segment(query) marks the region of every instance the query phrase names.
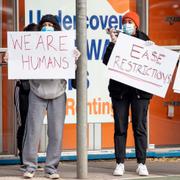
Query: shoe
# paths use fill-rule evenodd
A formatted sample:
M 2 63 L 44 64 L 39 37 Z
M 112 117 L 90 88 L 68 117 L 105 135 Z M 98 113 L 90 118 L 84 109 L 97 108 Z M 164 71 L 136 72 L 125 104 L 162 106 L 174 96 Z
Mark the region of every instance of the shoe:
M 23 176 L 24 176 L 25 179 L 30 179 L 34 177 L 35 173 L 33 170 L 32 172 L 26 171 Z
M 58 173 L 45 173 L 45 177 L 52 179 L 59 179 L 60 177 Z
M 139 165 L 138 163 L 138 168 L 136 169 L 136 173 L 137 172 L 139 176 L 148 176 L 149 174 L 149 173 L 145 164 L 140 163 Z
M 124 173 L 125 172 L 124 165 L 123 163 L 118 163 L 120 164 L 116 164 L 116 167 L 113 173 L 114 176 L 122 176 Z
M 37 168 L 38 171 L 43 171 L 44 169 L 42 166 L 38 165 Z
M 19 170 L 23 172 L 27 171 L 26 170 L 26 165 L 21 165 Z

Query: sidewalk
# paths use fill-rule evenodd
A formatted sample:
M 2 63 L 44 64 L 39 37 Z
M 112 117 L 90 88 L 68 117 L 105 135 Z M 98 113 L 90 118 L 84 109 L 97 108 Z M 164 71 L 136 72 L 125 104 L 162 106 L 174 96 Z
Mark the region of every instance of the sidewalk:
M 126 160 L 125 165 L 126 172 L 125 172 L 124 176 L 120 177 L 118 177 L 112 176 L 112 173 L 115 166 L 115 160 L 101 160 L 89 161 L 88 166 L 88 180 L 108 180 L 129 179 L 143 179 L 145 178 L 150 180 L 151 179 L 155 180 L 156 179 L 160 180 L 161 179 L 172 180 L 170 179 L 176 180 L 180 180 L 180 158 L 173 158 L 167 159 L 163 158 L 159 159 L 152 159 L 148 158 L 147 161 L 147 165 L 150 175 L 147 177 L 141 177 L 137 175 L 135 171 L 137 166 L 136 161 L 135 159 L 130 159 Z M 22 180 L 22 174 L 24 173 L 19 170 L 19 165 L 2 165 L 4 166 L 0 166 L 0 180 Z M 64 161 L 60 163 L 59 168 L 59 172 L 61 177 L 65 180 L 71 180 L 76 179 L 76 161 Z M 46 180 L 48 179 L 43 177 L 43 170 L 38 170 L 33 180 Z M 43 166 L 43 163 L 39 165 Z

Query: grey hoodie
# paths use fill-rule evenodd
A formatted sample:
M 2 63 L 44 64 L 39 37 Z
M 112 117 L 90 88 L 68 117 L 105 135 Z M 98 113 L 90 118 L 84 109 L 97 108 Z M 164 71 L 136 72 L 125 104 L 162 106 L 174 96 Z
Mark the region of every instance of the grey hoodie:
M 57 79 L 51 80 L 47 79 L 49 80 L 30 80 L 30 88 L 34 94 L 35 94 L 39 97 L 45 99 L 54 99 L 60 96 L 65 92 L 66 88 L 66 80 L 62 79 Z

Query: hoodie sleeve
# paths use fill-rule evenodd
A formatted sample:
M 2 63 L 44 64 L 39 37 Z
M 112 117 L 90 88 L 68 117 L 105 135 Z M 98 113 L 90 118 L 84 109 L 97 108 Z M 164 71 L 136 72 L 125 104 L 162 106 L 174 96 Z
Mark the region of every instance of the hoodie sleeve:
M 105 53 L 103 57 L 103 64 L 107 65 L 110 57 L 115 44 L 111 42 L 110 42 L 106 49 Z

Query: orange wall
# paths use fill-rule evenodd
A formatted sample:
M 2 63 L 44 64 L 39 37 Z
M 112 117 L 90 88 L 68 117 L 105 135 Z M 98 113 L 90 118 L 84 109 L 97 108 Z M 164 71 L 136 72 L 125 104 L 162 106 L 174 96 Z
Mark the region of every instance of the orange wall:
M 102 148 L 113 148 L 114 146 L 114 124 L 112 123 L 103 123 L 102 126 Z M 130 147 L 134 146 L 134 141 L 132 127 L 132 123 L 129 123 L 128 130 L 127 142 L 127 146 Z
M 172 88 L 174 80 L 175 75 L 174 75 L 166 96 L 164 99 L 159 97 L 154 97 L 151 102 L 150 109 L 150 143 L 153 143 L 159 145 L 180 144 L 180 133 L 178 133 L 180 129 L 180 106 L 174 106 L 174 117 L 170 118 L 167 117 L 168 111 L 168 107 L 165 102 L 180 102 L 180 95 L 173 92 Z M 150 0 L 149 19 L 149 33 L 150 37 L 156 44 L 161 45 L 180 45 L 180 26 L 179 22 L 175 22 L 171 24 L 167 21 L 168 17 L 176 18 L 180 16 L 179 12 L 180 2 L 179 0 Z
M 65 149 L 76 149 L 76 125 L 74 124 L 65 124 L 63 133 L 62 148 Z
M 173 83 L 175 81 L 172 81 L 168 90 L 166 97 L 163 99 L 159 97 L 155 96 L 153 98 L 151 102 L 150 109 L 150 143 L 160 145 L 165 145 L 180 144 L 180 132 L 179 134 L 180 128 L 180 106 L 176 105 L 174 107 L 174 117 L 170 118 L 168 116 L 168 109 L 167 102 L 180 102 L 180 94 L 174 93 L 172 89 Z
M 149 33 L 150 37 L 156 44 L 163 45 L 180 45 L 180 22 L 176 22 L 172 24 L 171 24 L 167 21 L 168 17 L 175 18 L 179 17 L 180 15 L 179 11 L 180 7 L 180 1 L 178 0 L 149 0 L 150 5 L 148 6 L 150 7 L 149 12 L 149 26 L 150 30 Z

